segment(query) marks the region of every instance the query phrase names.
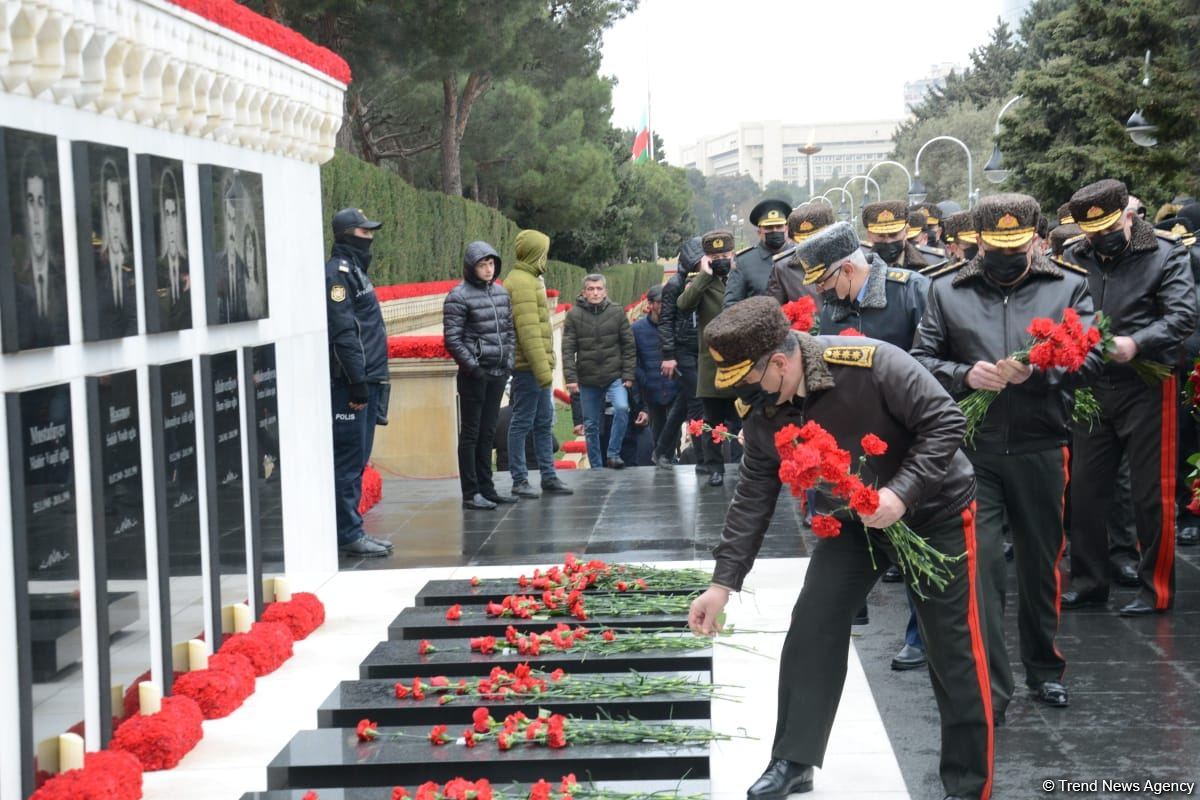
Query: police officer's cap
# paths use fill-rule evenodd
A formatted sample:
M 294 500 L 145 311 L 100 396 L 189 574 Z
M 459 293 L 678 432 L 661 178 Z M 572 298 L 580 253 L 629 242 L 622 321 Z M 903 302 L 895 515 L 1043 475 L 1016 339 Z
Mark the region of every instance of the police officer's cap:
M 1068 225 L 1075 224 L 1075 221 L 1072 215 L 1071 210 L 1070 201 L 1061 205 L 1057 210 L 1057 214 L 1060 225 Z
M 1125 211 L 1128 201 L 1128 190 L 1123 182 L 1112 179 L 1104 179 L 1079 189 L 1070 200 L 1070 210 L 1075 222 L 1085 234 L 1100 232 L 1112 226 Z
M 776 199 L 767 199 L 758 203 L 750 212 L 749 221 L 752 225 L 762 227 L 786 225 L 788 217 L 792 209 L 791 204 L 785 201 Z
M 1022 247 L 1034 238 L 1041 215 L 1037 200 L 1027 195 L 1014 193 L 1004 193 L 983 198 L 974 211 L 975 227 L 982 242 L 997 248 Z
M 909 211 L 907 218 L 907 223 L 909 227 L 907 238 L 911 240 L 917 238 L 923 231 L 926 226 L 930 222 L 926 212 L 918 208 Z
M 798 243 L 804 241 L 822 229 L 833 224 L 835 220 L 833 210 L 829 205 L 820 202 L 802 203 L 789 214 L 787 220 L 789 236 Z
M 791 324 L 775 300 L 766 296 L 757 296 L 739 302 L 719 314 L 704 330 L 705 342 L 717 367 L 714 384 L 717 389 L 730 388 L 744 378 L 753 368 L 755 362 L 778 347 L 788 336 Z
M 969 211 L 959 211 L 946 216 L 942 221 L 944 241 L 948 243 L 957 243 L 970 245 L 977 244 L 977 236 L 974 225 L 974 214 Z
M 883 235 L 890 235 L 900 232 L 907 224 L 907 207 L 904 202 L 896 201 L 873 202 L 863 207 L 862 222 L 868 232 Z
M 701 243 L 705 254 L 709 256 L 732 252 L 734 248 L 734 241 L 733 234 L 726 230 L 714 230 L 703 235 Z
M 804 273 L 803 284 L 808 285 L 816 284 L 833 271 L 834 267 L 860 249 L 860 241 L 853 227 L 849 222 L 841 221 L 824 229 L 798 246 L 795 251 L 790 262 L 790 267 L 803 269 Z
M 362 228 L 368 230 L 375 230 L 381 228 L 383 223 L 368 219 L 360 208 L 344 208 L 336 213 L 333 217 L 331 225 L 335 239 L 339 237 L 346 232 L 355 228 Z

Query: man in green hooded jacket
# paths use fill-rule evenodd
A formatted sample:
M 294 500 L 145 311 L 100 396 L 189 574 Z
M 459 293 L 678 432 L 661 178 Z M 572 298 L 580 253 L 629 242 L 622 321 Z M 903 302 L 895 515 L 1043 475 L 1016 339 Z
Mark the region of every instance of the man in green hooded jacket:
M 512 416 L 508 432 L 509 466 L 513 494 L 525 498 L 537 498 L 541 494 L 529 484 L 525 443 L 532 429 L 542 492 L 557 494 L 574 494 L 557 475 L 554 465 L 552 382 L 555 364 L 553 337 L 549 321 L 550 311 L 543 278 L 547 261 L 549 238 L 539 231 L 523 230 L 518 233 L 516 240 L 516 264 L 503 283 L 511 297 L 517 344 L 510 394 Z

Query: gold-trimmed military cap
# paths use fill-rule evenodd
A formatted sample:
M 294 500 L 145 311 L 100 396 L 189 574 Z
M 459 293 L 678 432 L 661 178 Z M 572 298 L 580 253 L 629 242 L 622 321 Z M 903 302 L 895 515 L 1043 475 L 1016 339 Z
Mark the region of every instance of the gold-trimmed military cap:
M 830 206 L 820 202 L 813 203 L 803 203 L 790 213 L 787 220 L 789 236 L 797 243 L 804 241 L 824 228 L 833 224 L 835 220 L 833 210 Z
M 973 211 L 960 211 L 947 216 L 942 220 L 943 234 L 944 241 L 948 243 L 956 243 L 972 245 L 978 242 L 975 228 Z
M 757 296 L 741 301 L 726 309 L 706 326 L 704 332 L 705 343 L 717 367 L 714 384 L 719 389 L 729 388 L 745 378 L 758 360 L 778 347 L 790 332 L 790 322 L 774 299 L 767 296 Z
M 1075 221 L 1072 215 L 1069 201 L 1061 205 L 1056 211 L 1060 225 L 1068 225 L 1075 224 Z
M 908 212 L 907 219 L 909 230 L 906 238 L 910 240 L 917 238 L 924 230 L 929 221 L 927 213 L 919 209 L 913 209 Z
M 1048 237 L 1051 245 L 1052 251 L 1055 255 L 1061 255 L 1064 251 L 1067 244 L 1081 236 L 1082 232 L 1078 225 L 1074 223 L 1060 224 L 1051 230 Z
M 859 249 L 861 244 L 854 228 L 849 222 L 843 221 L 827 227 L 797 246 L 793 253 L 790 264 L 791 268 L 802 268 L 804 272 L 803 285 L 811 285 L 817 283 L 831 272 L 835 267 Z
M 751 225 L 761 227 L 782 226 L 786 225 L 789 215 L 792 210 L 791 204 L 787 201 L 776 199 L 767 199 L 758 203 L 751 211 L 748 219 Z
M 1112 179 L 1104 179 L 1079 189 L 1072 197 L 1069 204 L 1072 216 L 1085 234 L 1095 233 L 1105 230 L 1114 224 L 1125 210 L 1128 202 L 1128 190 L 1123 182 Z
M 1037 201 L 1028 195 L 1012 193 L 1003 193 L 983 198 L 974 211 L 975 219 L 975 228 L 982 242 L 997 248 L 1021 247 L 1032 240 L 1036 232 L 1040 211 Z
M 920 203 L 909 207 L 910 217 L 913 212 L 921 212 L 925 214 L 927 222 L 926 224 L 935 226 L 941 224 L 941 214 L 936 204 L 928 203 Z
M 734 248 L 734 238 L 732 232 L 725 230 L 714 230 L 703 235 L 701 242 L 703 250 L 706 255 L 714 255 L 732 252 Z
M 908 224 L 907 217 L 907 207 L 905 203 L 898 201 L 887 201 L 867 204 L 862 210 L 862 222 L 868 232 L 883 235 L 890 235 L 899 232 Z

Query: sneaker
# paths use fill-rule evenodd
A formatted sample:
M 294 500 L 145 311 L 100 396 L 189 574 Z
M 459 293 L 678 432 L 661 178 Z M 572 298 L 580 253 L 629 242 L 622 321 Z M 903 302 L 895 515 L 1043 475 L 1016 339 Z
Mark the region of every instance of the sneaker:
M 339 546 L 339 553 L 346 556 L 372 558 L 373 557 L 387 557 L 391 551 L 364 536 L 348 544 Z
M 471 497 L 463 500 L 463 508 L 474 510 L 494 510 L 498 505 L 490 501 L 481 494 L 477 493 Z
M 654 461 L 655 466 L 661 469 L 669 470 L 673 469 L 674 463 L 673 459 L 669 456 L 665 455 L 660 455 L 655 458 Z
M 543 480 L 541 486 L 543 492 L 550 494 L 571 495 L 575 492 L 560 479 L 556 477 L 549 480 Z
M 485 498 L 495 504 L 514 504 L 519 502 L 519 498 L 514 495 L 502 495 L 497 492 L 493 491 L 491 492 L 484 492 L 482 493 Z
M 364 534 L 364 538 L 389 550 L 392 550 L 394 546 L 392 542 Z
M 520 498 L 524 498 L 535 499 L 540 497 L 540 493 L 532 487 L 528 480 L 514 483 L 512 489 L 512 494 Z
M 625 466 L 625 462 L 618 456 L 607 458 L 605 466 L 610 469 L 623 469 Z

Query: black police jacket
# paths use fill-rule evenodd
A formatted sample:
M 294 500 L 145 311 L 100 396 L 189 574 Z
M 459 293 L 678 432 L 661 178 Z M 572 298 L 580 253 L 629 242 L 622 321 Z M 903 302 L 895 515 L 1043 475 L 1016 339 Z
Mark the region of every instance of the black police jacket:
M 510 296 L 504 288 L 493 281 L 484 282 L 478 279 L 474 265 L 488 256 L 495 260 L 497 275 L 500 269 L 501 259 L 494 249 L 480 241 L 468 245 L 464 259 L 463 282 L 450 291 L 443 302 L 443 329 L 446 348 L 462 370 L 469 374 L 482 373 L 495 377 L 506 375 L 514 368 L 516 339 Z
M 354 248 L 340 242 L 334 245 L 331 257 L 325 267 L 328 334 L 329 338 L 331 379 L 338 383 L 353 384 L 371 382 L 385 382 L 389 379 L 386 329 L 374 288 Z
M 698 328 L 698 314 L 695 310 L 688 312 L 677 309 L 677 300 L 685 287 L 688 274 L 696 269 L 703 256 L 700 237 L 693 237 L 682 245 L 676 273 L 663 285 L 662 306 L 658 328 L 663 360 L 696 362 L 699 339 Z
M 1183 351 L 1183 342 L 1195 331 L 1197 322 L 1197 299 L 1188 252 L 1177 240 L 1160 238 L 1149 223 L 1135 218 L 1132 229 L 1130 245 L 1122 255 L 1112 260 L 1101 260 L 1086 237 L 1067 250 L 1066 257 L 1087 270 L 1090 290 L 1098 310 L 1110 321 L 1112 334 L 1131 337 L 1138 346 L 1138 358 L 1170 365 L 1179 364 Z M 1116 380 L 1135 380 L 1137 375 L 1128 365 L 1111 362 L 1105 365 L 1104 376 Z
M 1036 256 L 1025 280 L 1015 287 L 1001 288 L 986 278 L 980 255 L 957 270 L 952 279 L 934 281 L 911 354 L 958 400 L 973 391 L 964 383 L 967 374 L 977 361 L 994 363 L 1026 347 L 1031 340 L 1027 330 L 1034 318 L 1047 318 L 1058 324 L 1067 306 L 1076 310 L 1085 329 L 1094 323 L 1094 307 L 1085 276 L 1062 268 L 1043 256 Z M 1104 364 L 1101 352 L 1095 347 L 1080 370 L 1071 374 L 1058 367 L 1044 372 L 1036 367 L 1025 383 L 1008 385 L 996 398 L 974 436 L 972 447 L 980 452 L 1001 453 L 1032 452 L 1066 445 L 1071 415 L 1068 392 L 1097 379 Z
M 820 313 L 820 332 L 827 334 L 835 334 L 847 328 L 855 328 L 864 336 L 885 341 L 905 351 L 912 347 L 917 327 L 925 311 L 930 279 L 914 271 L 887 266 L 880 257 L 872 253 L 869 257 L 870 271 L 862 301 L 843 301 L 829 297 L 832 293 L 828 293 Z
M 774 264 L 775 257 L 781 253 L 788 252 L 795 247 L 795 242 L 786 242 L 781 250 L 773 252 L 766 247 L 764 243 L 760 242 L 753 247 L 736 254 L 735 265 L 728 278 L 725 291 L 723 306 L 727 308 L 740 301 L 752 297 L 765 295 Z
M 919 533 L 924 525 L 941 522 L 961 514 L 975 499 L 975 480 L 972 466 L 959 448 L 967 424 L 959 408 L 933 377 L 906 352 L 884 342 L 858 337 L 811 336 L 795 331 L 803 358 L 805 396 L 782 406 L 754 408 L 744 420 L 745 445 L 738 484 L 727 515 L 721 541 L 713 551 L 716 561 L 712 581 L 738 591 L 756 556 L 774 512 L 781 485 L 779 476 L 780 458 L 774 442 L 775 433 L 789 424 L 800 426 L 811 419 L 827 430 L 856 462 L 862 454 L 861 438 L 872 432 L 889 444 L 886 455 L 868 458 L 862 474 L 867 483 L 892 490 L 909 509 L 903 519 Z M 821 490 L 814 506 L 817 513 L 832 513 L 846 504 Z

